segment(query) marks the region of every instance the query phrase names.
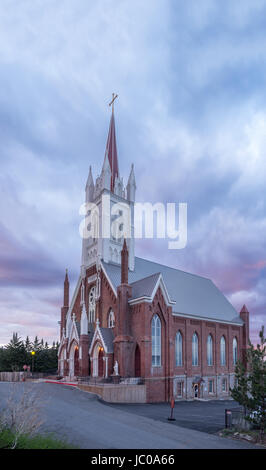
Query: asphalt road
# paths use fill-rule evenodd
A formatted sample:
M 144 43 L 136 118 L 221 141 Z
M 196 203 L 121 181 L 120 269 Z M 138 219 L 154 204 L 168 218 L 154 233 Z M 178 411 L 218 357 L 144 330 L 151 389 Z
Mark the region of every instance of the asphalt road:
M 208 433 L 215 433 L 224 428 L 225 426 L 225 409 L 240 407 L 237 403 L 231 400 L 213 400 L 211 401 L 183 401 L 175 403 L 174 414 L 175 421 L 171 423 L 171 424 Z M 169 404 L 165 403 L 153 404 L 108 404 L 103 402 L 106 406 L 110 406 L 117 409 L 156 420 L 163 422 L 170 416 L 170 409 Z
M 224 438 L 192 429 L 183 428 L 175 424 L 156 420 L 130 412 L 125 411 L 113 406 L 107 406 L 99 401 L 96 396 L 79 390 L 75 388 L 56 384 L 34 383 L 16 383 L 16 401 L 24 390 L 30 390 L 37 391 L 39 395 L 38 403 L 42 405 L 40 411 L 43 421 L 40 431 L 54 433 L 57 437 L 62 438 L 72 444 L 84 449 L 241 449 L 258 448 L 252 444 Z M 4 408 L 12 390 L 13 384 L 0 381 L 0 408 Z

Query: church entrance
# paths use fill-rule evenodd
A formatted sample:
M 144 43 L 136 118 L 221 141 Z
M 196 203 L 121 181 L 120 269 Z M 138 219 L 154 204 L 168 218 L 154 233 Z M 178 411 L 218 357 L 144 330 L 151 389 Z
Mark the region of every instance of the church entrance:
M 104 373 L 103 375 L 104 368 L 103 353 L 103 348 L 101 348 L 99 349 L 98 360 L 98 375 L 99 377 L 103 377 Z
M 141 362 L 140 349 L 138 344 L 136 345 L 135 354 L 135 377 L 140 377 L 141 375 Z
M 104 375 L 104 350 L 102 346 L 98 343 L 94 348 L 93 354 L 92 367 L 92 373 L 93 377 L 103 377 Z
M 79 350 L 78 346 L 76 342 L 73 342 L 71 346 L 70 352 L 69 355 L 69 376 L 71 377 L 80 375 L 79 374 Z
M 75 349 L 74 360 L 74 375 L 77 376 L 79 375 L 79 354 L 78 347 L 77 345 Z

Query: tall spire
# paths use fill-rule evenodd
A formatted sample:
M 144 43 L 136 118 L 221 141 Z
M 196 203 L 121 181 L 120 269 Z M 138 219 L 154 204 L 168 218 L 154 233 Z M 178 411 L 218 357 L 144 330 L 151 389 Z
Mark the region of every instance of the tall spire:
M 118 162 L 117 153 L 116 136 L 115 132 L 115 128 L 114 111 L 113 107 L 114 99 L 118 96 L 113 94 L 113 99 L 110 104 L 111 106 L 112 104 L 112 111 L 108 135 L 105 155 L 109 156 L 108 157 L 109 162 L 111 170 L 111 191 L 115 190 L 114 189 L 115 178 L 119 176 Z

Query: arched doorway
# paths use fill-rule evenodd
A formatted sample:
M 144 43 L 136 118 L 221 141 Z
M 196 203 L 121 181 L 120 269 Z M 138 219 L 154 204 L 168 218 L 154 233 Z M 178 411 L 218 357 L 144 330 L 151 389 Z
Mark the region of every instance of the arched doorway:
M 141 375 L 141 358 L 139 345 L 137 343 L 135 350 L 135 377 L 140 377 Z
M 71 345 L 69 356 L 69 376 L 71 377 L 80 375 L 79 374 L 79 349 L 77 344 L 74 340 Z
M 98 360 L 98 375 L 99 377 L 103 377 L 104 366 L 103 361 L 104 363 L 103 358 L 103 348 L 100 347 L 99 349 Z
M 79 375 L 79 353 L 78 346 L 75 347 L 74 360 L 74 375 L 77 376 Z
M 93 352 L 92 371 L 93 378 L 94 377 L 103 377 L 104 375 L 104 362 L 103 358 L 104 354 L 104 350 L 100 343 L 99 343 L 95 345 Z

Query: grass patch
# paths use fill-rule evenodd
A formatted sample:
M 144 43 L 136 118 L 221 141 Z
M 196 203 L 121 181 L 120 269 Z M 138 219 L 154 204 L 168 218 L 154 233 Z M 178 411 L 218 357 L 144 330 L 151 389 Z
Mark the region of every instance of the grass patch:
M 19 436 L 16 447 L 16 449 L 73 449 L 78 448 L 64 441 L 60 440 L 56 438 L 52 435 L 44 435 L 38 434 L 31 436 L 25 434 L 20 436 Z M 13 447 L 14 438 L 14 434 L 11 430 L 7 429 L 2 429 L 0 432 L 0 449 L 9 449 Z

